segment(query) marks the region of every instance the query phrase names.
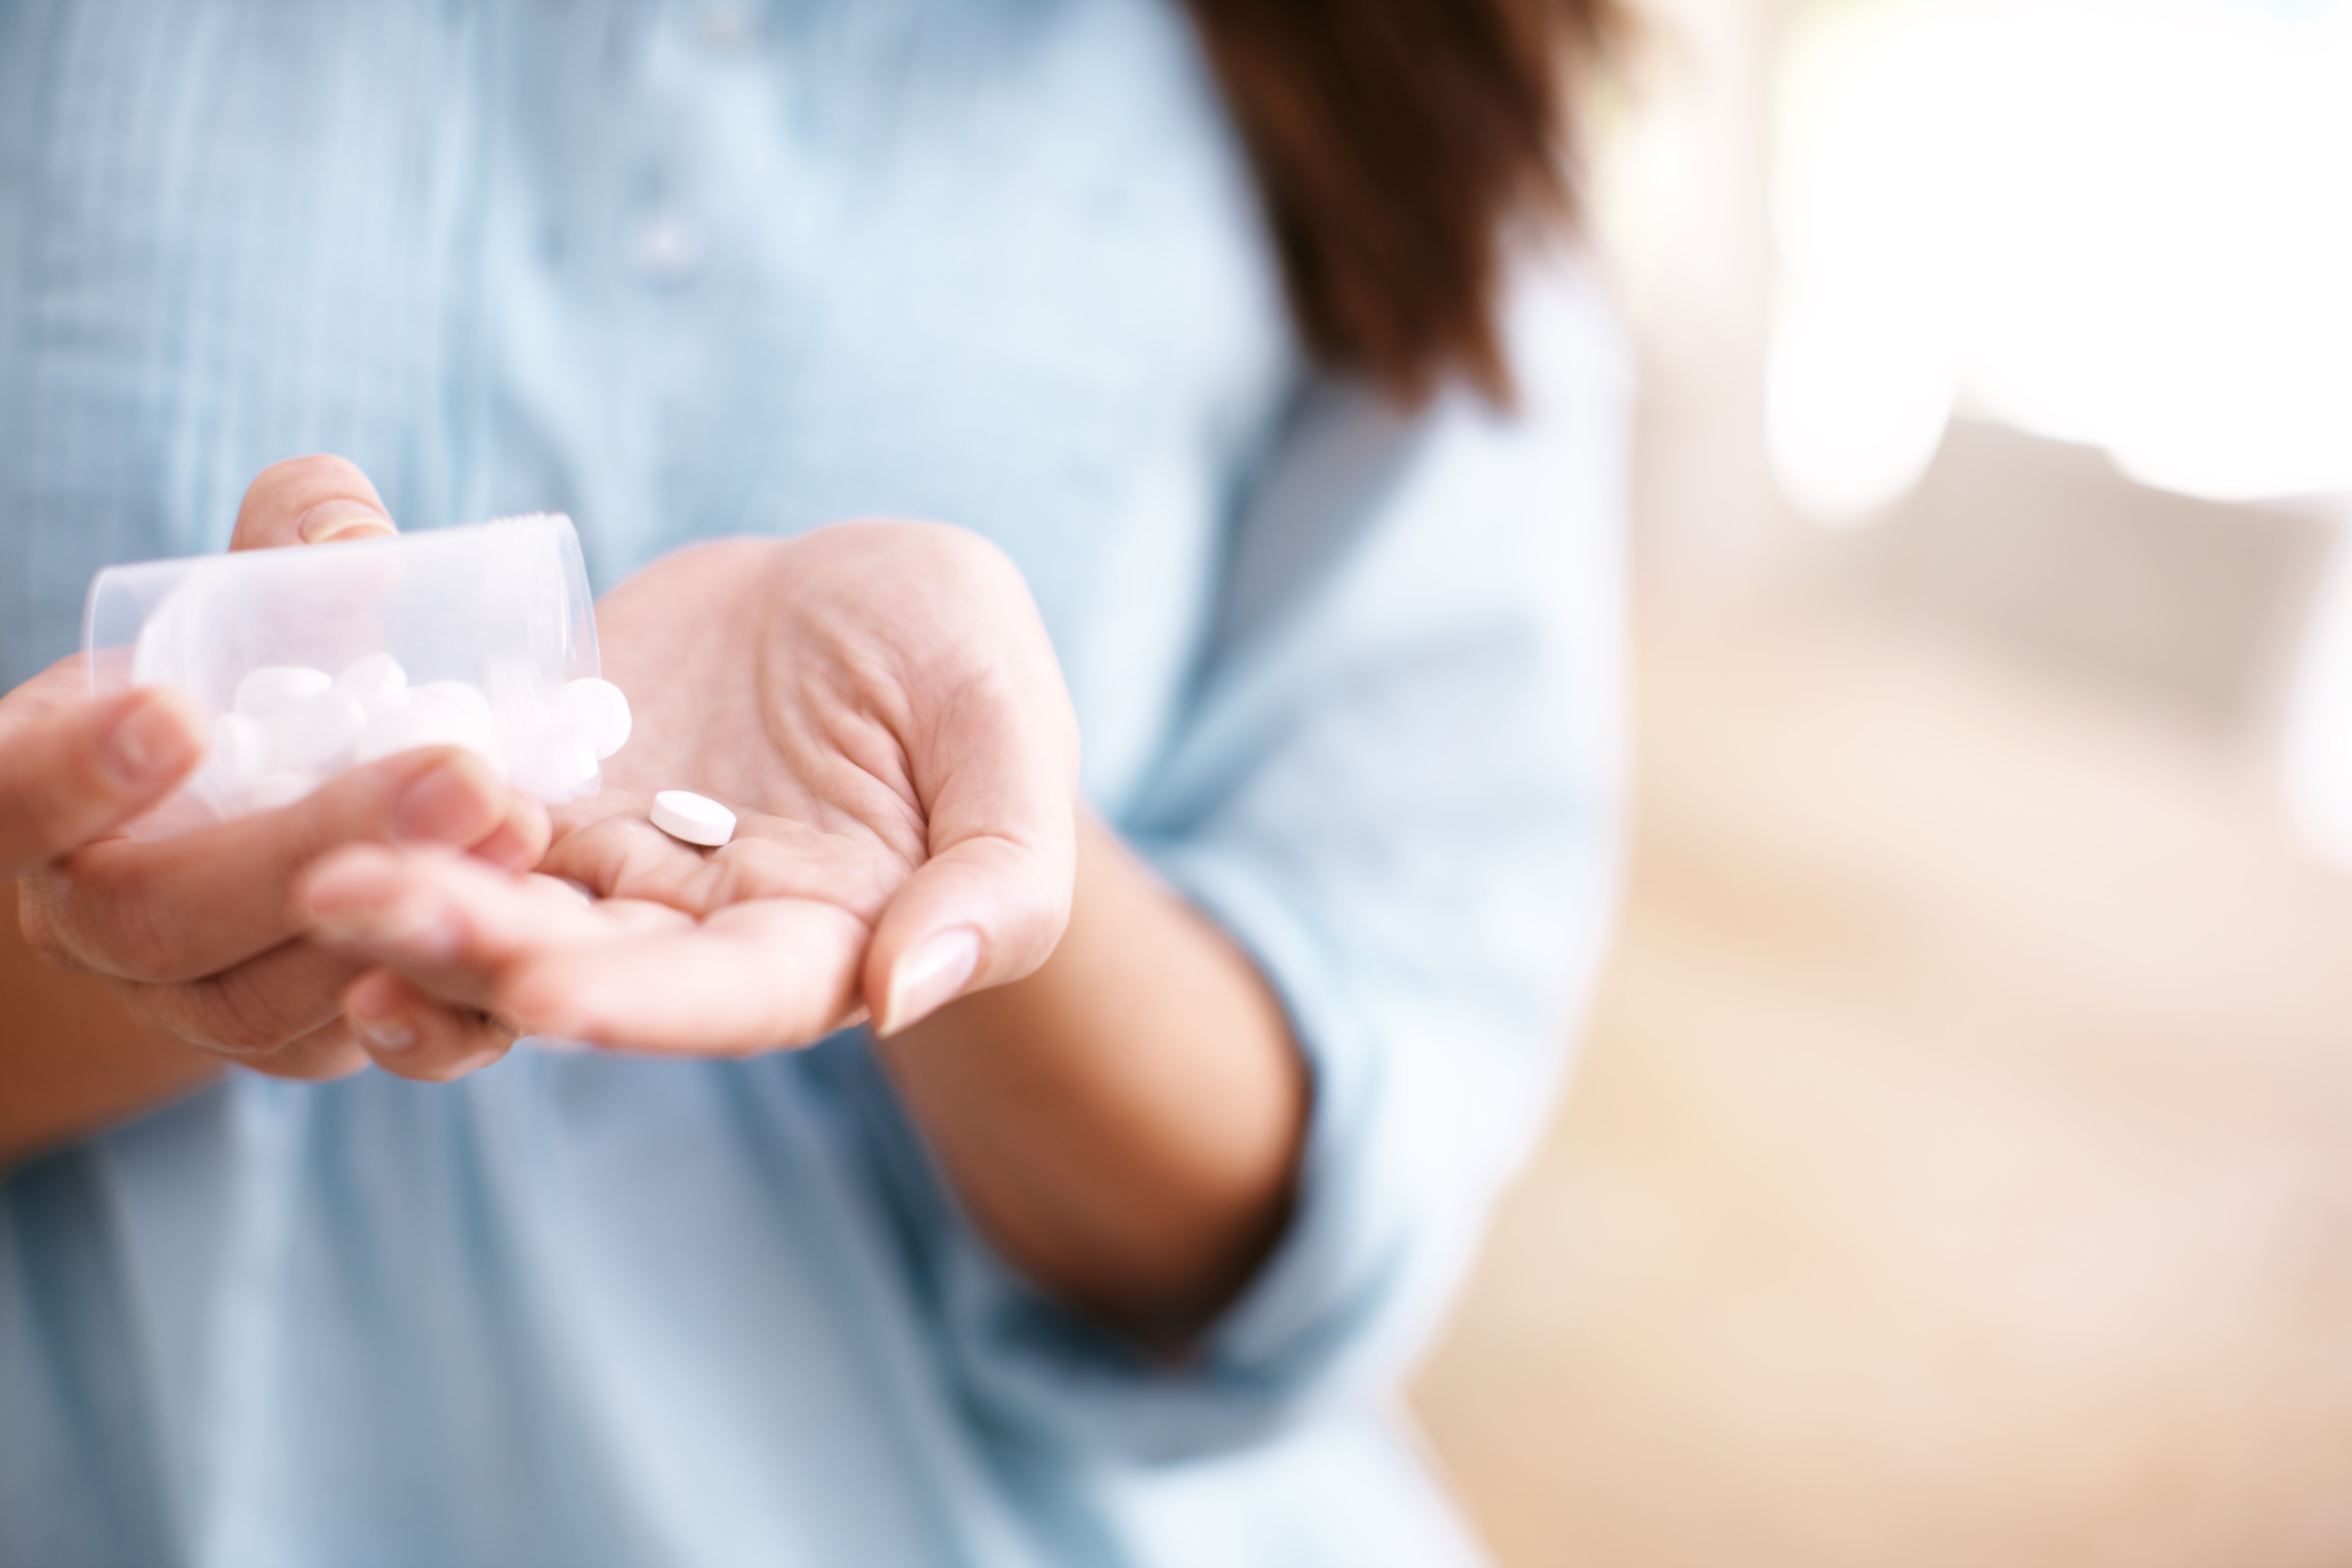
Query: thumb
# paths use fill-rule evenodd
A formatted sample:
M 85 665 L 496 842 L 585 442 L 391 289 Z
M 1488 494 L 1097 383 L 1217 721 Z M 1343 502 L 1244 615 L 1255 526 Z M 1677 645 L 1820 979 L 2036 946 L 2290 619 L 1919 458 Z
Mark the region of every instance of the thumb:
M 8 727 L 0 739 L 0 882 L 14 879 L 110 833 L 158 800 L 198 765 L 206 749 L 205 721 L 186 698 L 166 689 L 142 689 L 44 712 Z
M 389 536 L 397 531 L 373 486 L 356 465 L 338 456 L 318 455 L 280 461 L 266 469 L 247 487 L 229 548 L 238 551 Z
M 966 992 L 1024 978 L 1050 957 L 1068 922 L 1076 864 L 1075 821 L 1048 844 L 1026 843 L 1000 835 L 976 835 L 935 854 L 915 873 L 886 909 L 868 950 L 864 992 L 874 1010 L 877 1034 L 893 1036 Z
M 1075 716 L 1049 656 L 1033 651 L 1034 679 L 1025 682 L 977 681 L 950 707 L 961 721 L 940 726 L 916 765 L 919 779 L 928 773 L 928 857 L 886 906 L 868 946 L 862 986 L 879 1036 L 893 1035 L 968 991 L 1023 979 L 1050 957 L 1069 921 L 1077 861 L 1077 742 Z M 1042 624 L 1030 640 L 1045 646 Z

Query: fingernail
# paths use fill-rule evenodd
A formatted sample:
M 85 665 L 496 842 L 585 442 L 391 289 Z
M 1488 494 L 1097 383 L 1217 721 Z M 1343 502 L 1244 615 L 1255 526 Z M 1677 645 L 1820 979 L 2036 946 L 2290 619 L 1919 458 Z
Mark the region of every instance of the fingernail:
M 396 842 L 432 843 L 465 847 L 480 839 L 502 820 L 486 770 L 469 758 L 461 755 L 440 763 L 412 782 L 394 802 L 391 825 Z
M 394 1014 L 377 1016 L 352 1016 L 351 1022 L 354 1030 L 372 1049 L 391 1052 L 404 1051 L 415 1044 L 416 1035 L 413 1026 L 404 1016 Z
M 335 541 L 393 536 L 397 531 L 382 511 L 356 500 L 338 500 L 322 502 L 304 515 L 297 528 L 302 542 L 314 544 Z
M 894 1034 L 936 1011 L 961 992 L 977 969 L 981 948 L 976 932 L 967 928 L 958 928 L 934 936 L 898 961 L 892 973 L 887 1001 L 878 1033 L 887 1036 Z
M 173 778 L 195 763 L 201 742 L 175 704 L 151 697 L 141 701 L 114 726 L 102 749 L 103 764 L 119 787 L 130 792 L 145 791 Z

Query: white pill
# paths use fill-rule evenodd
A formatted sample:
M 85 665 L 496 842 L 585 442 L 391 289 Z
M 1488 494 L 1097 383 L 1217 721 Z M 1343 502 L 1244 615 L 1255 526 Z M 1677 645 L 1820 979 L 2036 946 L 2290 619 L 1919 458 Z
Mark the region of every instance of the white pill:
M 407 706 L 387 711 L 369 721 L 353 743 L 352 761 L 362 765 L 397 752 L 425 747 L 458 745 L 487 756 L 490 753 L 492 738 L 488 724 L 464 707 L 427 698 L 420 688 Z
M 245 798 L 248 809 L 255 811 L 270 810 L 290 805 L 303 798 L 316 788 L 319 781 L 314 774 L 298 771 L 282 771 L 268 774 L 251 784 L 246 792 Z
M 499 729 L 489 700 L 479 689 L 462 681 L 446 680 L 432 682 L 412 689 L 408 709 L 430 712 L 450 738 L 442 743 L 461 744 L 490 757 L 498 751 Z
M 516 759 L 513 780 L 517 786 L 551 805 L 593 795 L 600 781 L 597 760 L 586 744 L 558 732 L 538 746 L 524 749 Z
M 282 770 L 328 771 L 339 763 L 369 721 L 364 709 L 352 698 L 331 689 L 290 709 L 274 715 L 268 721 L 276 767 Z
M 569 792 L 567 798 L 575 798 L 592 793 L 590 786 L 600 780 L 599 760 L 593 749 L 585 742 L 575 740 L 567 744 L 561 754 L 567 771 L 565 784 Z
M 238 778 L 254 779 L 273 771 L 274 745 L 268 724 L 248 715 L 232 712 L 215 717 L 212 731 L 213 757 L 222 769 Z
M 308 667 L 261 667 L 249 672 L 240 682 L 233 703 L 236 712 L 267 720 L 332 689 L 333 681 L 323 671 Z
M 407 678 L 400 664 L 389 653 L 378 652 L 364 656 L 345 668 L 335 679 L 335 689 L 359 702 L 371 717 L 402 705 L 406 698 Z
M 737 822 L 736 815 L 724 806 L 702 795 L 687 791 L 672 790 L 656 793 L 650 813 L 652 823 L 663 831 L 688 843 L 714 847 L 726 845 L 730 839 Z
M 627 742 L 633 727 L 633 716 L 625 694 L 614 683 L 593 678 L 569 680 L 558 695 L 558 708 L 575 736 L 589 746 L 598 761 L 612 757 Z
M 480 689 L 460 680 L 433 681 L 412 689 L 412 701 L 437 705 L 456 718 L 465 727 L 469 737 L 465 742 L 488 754 L 495 750 L 499 729 L 491 701 Z
M 482 723 L 493 723 L 493 710 L 488 697 L 478 688 L 467 682 L 456 680 L 437 680 L 414 689 L 415 698 L 440 703 L 463 711 L 478 715 Z

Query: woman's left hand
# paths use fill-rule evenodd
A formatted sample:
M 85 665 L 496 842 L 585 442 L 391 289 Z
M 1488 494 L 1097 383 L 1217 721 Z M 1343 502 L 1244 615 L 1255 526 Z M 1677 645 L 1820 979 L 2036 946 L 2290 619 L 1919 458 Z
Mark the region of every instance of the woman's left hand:
M 607 763 L 603 794 L 556 812 L 556 840 L 533 877 L 509 878 L 457 855 L 371 845 L 344 847 L 319 863 L 297 894 L 321 940 L 378 965 L 346 992 L 346 1013 L 377 1063 L 405 1077 L 447 1079 L 491 1060 L 478 1023 L 484 1011 L 513 1031 L 662 1053 L 741 1054 L 810 1042 L 873 1011 L 881 1032 L 895 1032 L 961 993 L 1024 977 L 1052 952 L 1068 918 L 1075 864 L 1076 726 L 1049 638 L 1016 567 L 977 535 L 941 525 L 856 521 L 782 542 L 739 540 L 696 546 L 657 562 L 611 595 L 598 608 L 606 676 L 628 694 L 636 723 L 629 743 Z M 712 852 L 670 839 L 647 820 L 653 794 L 676 787 L 710 795 L 738 813 L 734 840 Z

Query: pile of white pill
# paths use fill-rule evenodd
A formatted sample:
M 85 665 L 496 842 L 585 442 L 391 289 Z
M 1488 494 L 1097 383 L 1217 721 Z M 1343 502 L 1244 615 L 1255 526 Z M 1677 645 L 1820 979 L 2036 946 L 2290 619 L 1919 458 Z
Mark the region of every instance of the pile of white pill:
M 231 816 L 281 806 L 300 799 L 338 771 L 415 748 L 447 745 L 469 749 L 523 788 L 552 803 L 593 792 L 599 763 L 620 750 L 633 728 L 628 700 L 617 687 L 595 678 L 571 680 L 557 692 L 552 711 L 509 693 L 505 703 L 481 689 L 466 681 L 440 680 L 412 686 L 399 662 L 382 652 L 366 655 L 334 675 L 304 666 L 267 666 L 247 672 L 236 688 L 231 711 L 215 716 L 210 783 L 219 805 Z

